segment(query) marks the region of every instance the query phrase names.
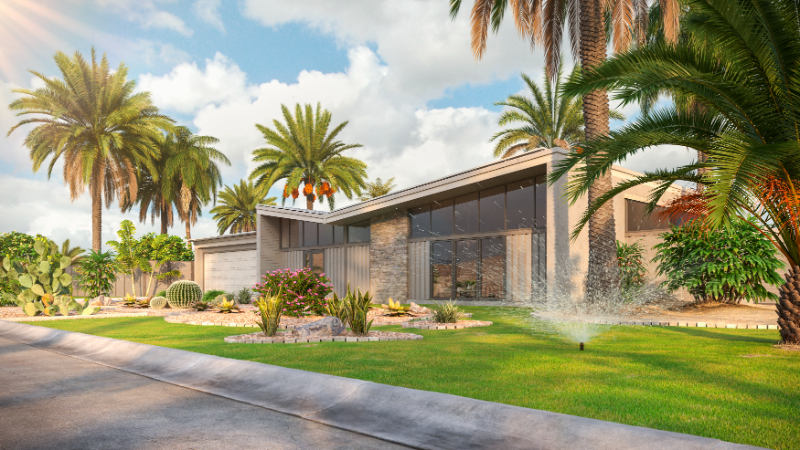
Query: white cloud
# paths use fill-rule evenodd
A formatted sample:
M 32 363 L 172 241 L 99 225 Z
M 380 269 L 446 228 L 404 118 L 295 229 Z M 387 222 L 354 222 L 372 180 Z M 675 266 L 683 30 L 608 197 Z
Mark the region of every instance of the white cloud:
M 150 0 L 97 0 L 98 5 L 111 7 L 129 21 L 137 22 L 145 28 L 152 28 L 169 29 L 177 32 L 187 37 L 193 36 L 193 32 L 180 17 L 161 9 L 157 5 L 158 1 Z
M 202 20 L 216 28 L 223 33 L 226 31 L 218 9 L 219 9 L 221 1 L 219 0 L 197 0 L 194 7 L 196 15 Z

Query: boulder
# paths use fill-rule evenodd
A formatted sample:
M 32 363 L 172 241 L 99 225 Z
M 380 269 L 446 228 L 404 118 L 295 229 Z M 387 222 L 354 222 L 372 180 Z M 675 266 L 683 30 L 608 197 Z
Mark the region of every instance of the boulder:
M 430 309 L 426 307 L 423 307 L 411 301 L 410 306 L 410 311 L 414 312 L 415 313 L 429 313 Z
M 94 299 L 90 302 L 90 306 L 105 306 L 109 305 L 111 301 L 110 298 L 106 298 L 104 295 L 100 295 Z
M 330 336 L 336 336 L 344 332 L 345 328 L 341 320 L 335 317 L 329 316 L 311 323 L 297 327 L 293 334 L 303 337 Z

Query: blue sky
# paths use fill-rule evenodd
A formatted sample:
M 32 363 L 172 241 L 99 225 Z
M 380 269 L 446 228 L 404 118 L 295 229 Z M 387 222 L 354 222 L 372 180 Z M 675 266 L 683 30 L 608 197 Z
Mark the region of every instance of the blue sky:
M 157 107 L 196 132 L 220 138 L 219 147 L 234 163 L 223 171 L 226 185 L 236 183 L 251 170 L 250 152 L 264 143 L 253 124 L 269 124 L 279 116 L 280 104 L 319 103 L 333 112 L 334 122 L 350 121 L 341 138 L 365 145 L 353 154 L 368 163 L 370 177 L 394 177 L 402 188 L 491 161 L 490 137 L 498 130 L 496 123 L 500 108 L 492 104 L 522 90 L 520 71 L 541 80 L 543 61 L 540 53 L 532 53 L 508 22 L 491 38 L 485 59 L 476 62 L 470 52 L 468 14 L 450 21 L 446 0 L 308 0 L 288 2 L 277 0 L 2 0 L 0 8 L 0 102 L 7 104 L 14 98 L 11 88 L 34 86 L 28 68 L 52 76 L 58 75 L 51 56 L 57 51 L 89 53 L 92 46 L 107 54 L 113 67 L 124 61 L 140 89 L 150 91 Z M 0 231 L 40 232 L 59 240 L 67 238 L 87 247 L 90 241 L 89 199 L 85 195 L 72 202 L 57 170 L 49 181 L 44 173 L 33 174 L 23 143 L 25 129 L 0 141 Z M 663 149 L 628 161 L 628 168 L 643 170 L 691 160 L 691 155 L 683 149 Z M 104 240 L 111 239 L 122 218 L 136 219 L 113 206 L 104 213 Z M 198 238 L 217 234 L 207 211 L 192 234 Z M 3 107 L 0 111 L 0 128 L 7 131 L 17 120 Z M 630 118 L 636 115 L 635 104 L 624 111 Z M 148 223 L 140 226 L 144 230 L 156 229 Z M 425 169 L 416 162 L 426 159 Z M 180 225 L 172 232 L 182 234 Z

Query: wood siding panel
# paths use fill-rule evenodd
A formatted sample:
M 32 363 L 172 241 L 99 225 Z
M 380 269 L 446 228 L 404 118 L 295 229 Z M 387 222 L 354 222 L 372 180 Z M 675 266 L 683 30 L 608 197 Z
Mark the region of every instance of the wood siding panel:
M 409 244 L 409 282 L 409 300 L 430 300 L 430 242 L 414 242 Z

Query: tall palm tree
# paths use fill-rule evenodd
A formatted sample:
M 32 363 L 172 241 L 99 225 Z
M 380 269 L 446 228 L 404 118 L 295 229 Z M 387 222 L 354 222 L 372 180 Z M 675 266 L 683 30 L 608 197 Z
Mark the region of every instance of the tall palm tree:
M 511 108 L 503 112 L 498 121 L 500 127 L 515 123 L 522 123 L 522 126 L 503 130 L 494 135 L 490 141 L 497 141 L 494 151 L 494 157 L 508 158 L 522 151 L 528 151 L 541 147 L 552 148 L 556 146 L 568 150 L 575 144 L 584 139 L 584 123 L 582 111 L 582 103 L 579 97 L 571 97 L 563 95 L 563 80 L 560 67 L 554 84 L 547 76 L 544 80 L 544 89 L 542 89 L 524 73 L 521 75 L 533 98 L 517 94 L 509 96 L 505 101 L 494 104 Z M 610 117 L 619 120 L 625 120 L 624 115 L 613 110 L 609 112 Z M 578 74 L 577 65 L 569 78 L 573 78 Z
M 318 102 L 315 112 L 310 104 L 306 104 L 304 108 L 296 104 L 294 117 L 285 105 L 281 105 L 285 123 L 273 120 L 274 130 L 259 124 L 255 125 L 262 133 L 269 147 L 254 150 L 254 161 L 261 164 L 249 175 L 251 180 L 257 180 L 258 186 L 266 191 L 281 179 L 285 179 L 282 203 L 290 196 L 295 200 L 299 197 L 300 184 L 304 183 L 303 194 L 306 199 L 307 209 L 313 209 L 313 203 L 318 197 L 321 204 L 326 196 L 330 207 L 334 208 L 334 194 L 340 190 L 349 200 L 355 195 L 361 195 L 361 190 L 365 188 L 366 164 L 360 160 L 342 155 L 347 150 L 363 146 L 359 144 L 346 144 L 335 139 L 349 122 L 345 121 L 329 132 L 331 121 L 331 112 L 322 109 Z
M 63 176 L 73 200 L 80 196 L 88 184 L 92 203 L 92 248 L 97 251 L 101 250 L 102 202 L 109 208 L 114 196 L 135 196 L 137 191 L 136 172 L 137 165 L 152 168 L 152 161 L 158 154 L 157 142 L 162 130 L 171 130 L 172 120 L 158 112 L 147 92 L 134 93 L 136 82 L 127 79 L 128 68 L 121 63 L 115 71 L 111 71 L 105 54 L 98 65 L 94 48 L 90 64 L 76 51 L 72 58 L 61 52 L 56 52 L 54 59 L 63 79 L 50 78 L 38 72 L 30 71 L 45 85 L 37 89 L 13 89 L 24 96 L 13 101 L 8 107 L 19 116 L 31 114 L 38 116 L 22 120 L 8 131 L 9 135 L 19 127 L 31 123 L 40 124 L 28 133 L 24 143 L 29 149 L 35 173 L 49 157 L 48 178 L 59 159 L 63 159 Z
M 384 183 L 379 176 L 374 182 L 366 182 L 364 193 L 358 198 L 361 202 L 386 195 L 397 187 L 393 182 L 395 178 L 394 177 L 387 179 Z
M 595 211 L 614 196 L 632 187 L 655 182 L 659 185 L 651 194 L 650 211 L 674 181 L 687 181 L 700 184 L 706 189 L 677 200 L 672 208 L 676 213 L 700 215 L 712 227 L 725 225 L 733 215 L 747 220 L 768 238 L 791 264 L 778 306 L 782 340 L 788 343 L 800 343 L 800 196 L 800 19 L 795 0 L 688 0 L 685 29 L 690 38 L 675 45 L 659 43 L 619 55 L 566 86 L 566 93 L 578 95 L 593 89 L 619 89 L 617 97 L 627 102 L 635 101 L 656 91 L 667 91 L 702 104 L 704 108 L 683 108 L 674 105 L 641 117 L 634 123 L 605 137 L 587 142 L 582 154 L 573 154 L 561 162 L 551 176 L 552 180 L 574 170 L 568 194 L 573 201 L 589 189 L 592 182 L 609 171 L 612 165 L 646 148 L 666 144 L 689 147 L 706 155 L 705 159 L 670 170 L 653 171 L 617 186 L 591 204 L 573 234 L 577 233 Z
M 647 35 L 648 9 L 646 0 L 474 0 L 471 16 L 472 51 L 478 60 L 485 53 L 489 24 L 496 33 L 506 12 L 510 7 L 518 32 L 534 46 L 544 46 L 547 74 L 552 79 L 556 78 L 560 63 L 564 23 L 568 21 L 572 55 L 585 71 L 591 71 L 606 59 L 607 25 L 616 51 L 624 51 L 632 45 L 645 42 Z M 589 224 L 588 236 L 590 249 L 588 258 L 587 299 L 593 301 L 603 297 L 605 291 L 617 286 L 619 281 L 616 254 L 616 238 L 613 205 L 607 204 L 593 215 Z M 608 97 L 605 90 L 593 90 L 584 92 L 583 105 L 586 139 L 608 135 L 609 130 L 609 114 Z M 679 11 L 678 0 L 659 0 L 661 19 L 661 31 L 669 42 L 677 41 Z M 610 171 L 595 180 L 588 192 L 589 203 L 594 202 L 612 187 Z M 461 6 L 461 0 L 450 0 L 451 17 L 455 18 Z
M 239 185 L 233 185 L 233 189 L 226 185 L 219 195 L 220 204 L 211 209 L 215 221 L 220 235 L 230 230 L 230 234 L 256 231 L 256 206 L 260 204 L 265 205 L 276 205 L 276 197 L 266 197 L 268 191 L 255 185 L 252 180 L 241 180 Z
M 186 225 L 187 231 L 187 239 L 190 239 L 189 225 L 196 222 L 201 207 L 209 202 L 212 198 L 216 199 L 217 187 L 221 185 L 221 175 L 216 161 L 230 165 L 226 156 L 211 146 L 219 141 L 215 137 L 194 135 L 187 127 L 181 126 L 166 134 L 159 142 L 160 155 L 152 162 L 153 172 L 144 167 L 139 171 L 137 196 L 134 200 L 126 196 L 122 203 L 123 212 L 132 209 L 135 205 L 139 205 L 139 220 L 144 223 L 149 212 L 152 222 L 159 217 L 161 226 L 161 234 L 168 234 L 168 229 L 173 225 L 175 211 Z

